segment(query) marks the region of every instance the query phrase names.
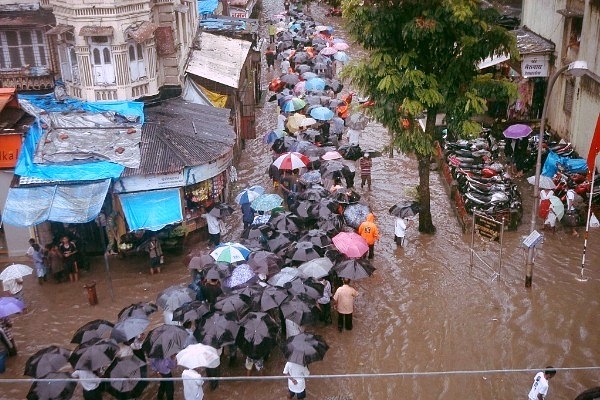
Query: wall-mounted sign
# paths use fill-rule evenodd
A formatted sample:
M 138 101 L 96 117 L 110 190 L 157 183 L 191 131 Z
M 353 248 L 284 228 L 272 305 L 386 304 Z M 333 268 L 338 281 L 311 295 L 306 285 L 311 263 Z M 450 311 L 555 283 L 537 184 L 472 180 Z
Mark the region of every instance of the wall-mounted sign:
M 549 77 L 549 55 L 523 55 L 521 63 L 521 73 L 524 78 L 541 77 Z
M 19 154 L 22 146 L 22 136 L 19 132 L 19 134 L 4 134 L 0 135 L 0 168 L 14 168 L 18 159 Z

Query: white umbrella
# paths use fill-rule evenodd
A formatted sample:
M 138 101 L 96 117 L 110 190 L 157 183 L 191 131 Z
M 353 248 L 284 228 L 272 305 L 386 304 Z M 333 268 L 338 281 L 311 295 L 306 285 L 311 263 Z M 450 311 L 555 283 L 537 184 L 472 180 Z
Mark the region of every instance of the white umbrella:
M 317 279 L 328 275 L 333 265 L 332 261 L 326 257 L 321 257 L 306 262 L 300 265 L 298 268 L 299 275 L 305 278 L 311 277 Z
M 544 175 L 540 175 L 539 186 L 542 189 L 554 189 L 557 187 L 556 186 L 553 181 L 550 177 Z M 527 178 L 528 182 L 533 185 L 535 184 L 535 176 L 531 176 Z
M 32 274 L 33 270 L 32 268 L 26 265 L 20 264 L 13 264 L 6 267 L 0 274 L 0 280 L 6 281 L 9 280 L 20 279 L 24 276 Z
M 199 343 L 197 344 L 193 344 L 188 346 L 179 352 L 176 357 L 178 365 L 188 368 L 199 368 L 197 367 L 215 368 L 220 365 L 220 357 L 216 349 L 210 346 Z

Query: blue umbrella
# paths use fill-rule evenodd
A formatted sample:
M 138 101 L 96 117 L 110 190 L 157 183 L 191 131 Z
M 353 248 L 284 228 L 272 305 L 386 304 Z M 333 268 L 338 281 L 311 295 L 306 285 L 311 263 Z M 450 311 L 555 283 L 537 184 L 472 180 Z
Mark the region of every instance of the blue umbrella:
M 252 209 L 256 211 L 270 211 L 275 208 L 280 206 L 283 202 L 283 198 L 276 194 L 263 194 L 256 198 L 251 204 Z
M 240 204 L 246 204 L 251 203 L 257 198 L 261 195 L 264 194 L 265 190 L 262 186 L 258 185 L 254 185 L 241 191 L 235 198 L 236 203 Z
M 345 52 L 341 51 L 339 51 L 333 55 L 334 59 L 341 62 L 347 62 L 349 61 L 349 57 L 348 56 Z
M 286 134 L 284 131 L 277 129 L 267 132 L 263 137 L 263 142 L 269 144 L 273 143 L 276 140 L 284 137 Z
M 324 90 L 326 83 L 323 79 L 316 77 L 318 78 L 312 78 L 307 80 L 305 86 L 305 90 L 309 91 L 310 90 Z
M 297 111 L 302 109 L 306 106 L 306 102 L 303 100 L 299 98 L 295 97 L 291 97 L 291 98 L 286 99 L 282 102 L 281 106 L 281 110 L 285 112 L 292 112 Z M 316 79 L 318 78 L 313 78 Z M 309 82 L 308 80 L 307 83 Z
M 334 112 L 328 108 L 326 107 L 321 106 L 313 108 L 310 112 L 310 116 L 317 120 L 326 121 L 330 120 L 334 115 Z
M 320 183 L 321 181 L 321 175 L 320 171 L 316 170 L 311 170 L 301 175 L 300 180 L 302 181 L 310 184 L 315 183 Z

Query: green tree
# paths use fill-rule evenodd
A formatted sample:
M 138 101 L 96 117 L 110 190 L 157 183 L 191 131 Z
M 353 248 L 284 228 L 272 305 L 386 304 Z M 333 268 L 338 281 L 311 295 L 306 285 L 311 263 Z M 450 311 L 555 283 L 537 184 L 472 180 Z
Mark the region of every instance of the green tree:
M 369 56 L 347 66 L 343 72 L 364 95 L 368 95 L 376 103 L 369 111 L 374 118 L 385 126 L 390 133 L 390 158 L 394 148 L 416 156 L 418 162 L 419 180 L 418 190 L 420 203 L 419 230 L 424 233 L 435 233 L 430 208 L 429 171 L 431 158 L 435 151 L 435 115 L 443 111 L 451 125 L 449 128 L 464 135 L 479 134 L 480 126 L 468 119 L 486 110 L 486 96 L 491 93 L 497 98 L 513 96 L 515 92 L 514 85 L 488 75 L 481 75 L 476 67 L 477 62 L 493 54 L 517 54 L 514 37 L 504 28 L 495 24 L 498 14 L 494 9 L 482 9 L 479 0 L 343 0 L 343 14 L 350 37 L 363 46 Z M 425 132 L 414 123 L 415 118 L 426 114 Z

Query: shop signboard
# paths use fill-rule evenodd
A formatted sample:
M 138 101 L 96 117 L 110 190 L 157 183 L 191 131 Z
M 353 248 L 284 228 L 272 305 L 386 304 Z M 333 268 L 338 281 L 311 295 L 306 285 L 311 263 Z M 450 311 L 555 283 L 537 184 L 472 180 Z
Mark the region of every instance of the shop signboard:
M 549 55 L 523 55 L 521 63 L 521 73 L 524 78 L 547 77 L 549 76 Z
M 18 134 L 4 134 L 0 135 L 0 168 L 14 168 L 17 162 L 18 158 L 22 145 L 22 136 L 19 132 Z

